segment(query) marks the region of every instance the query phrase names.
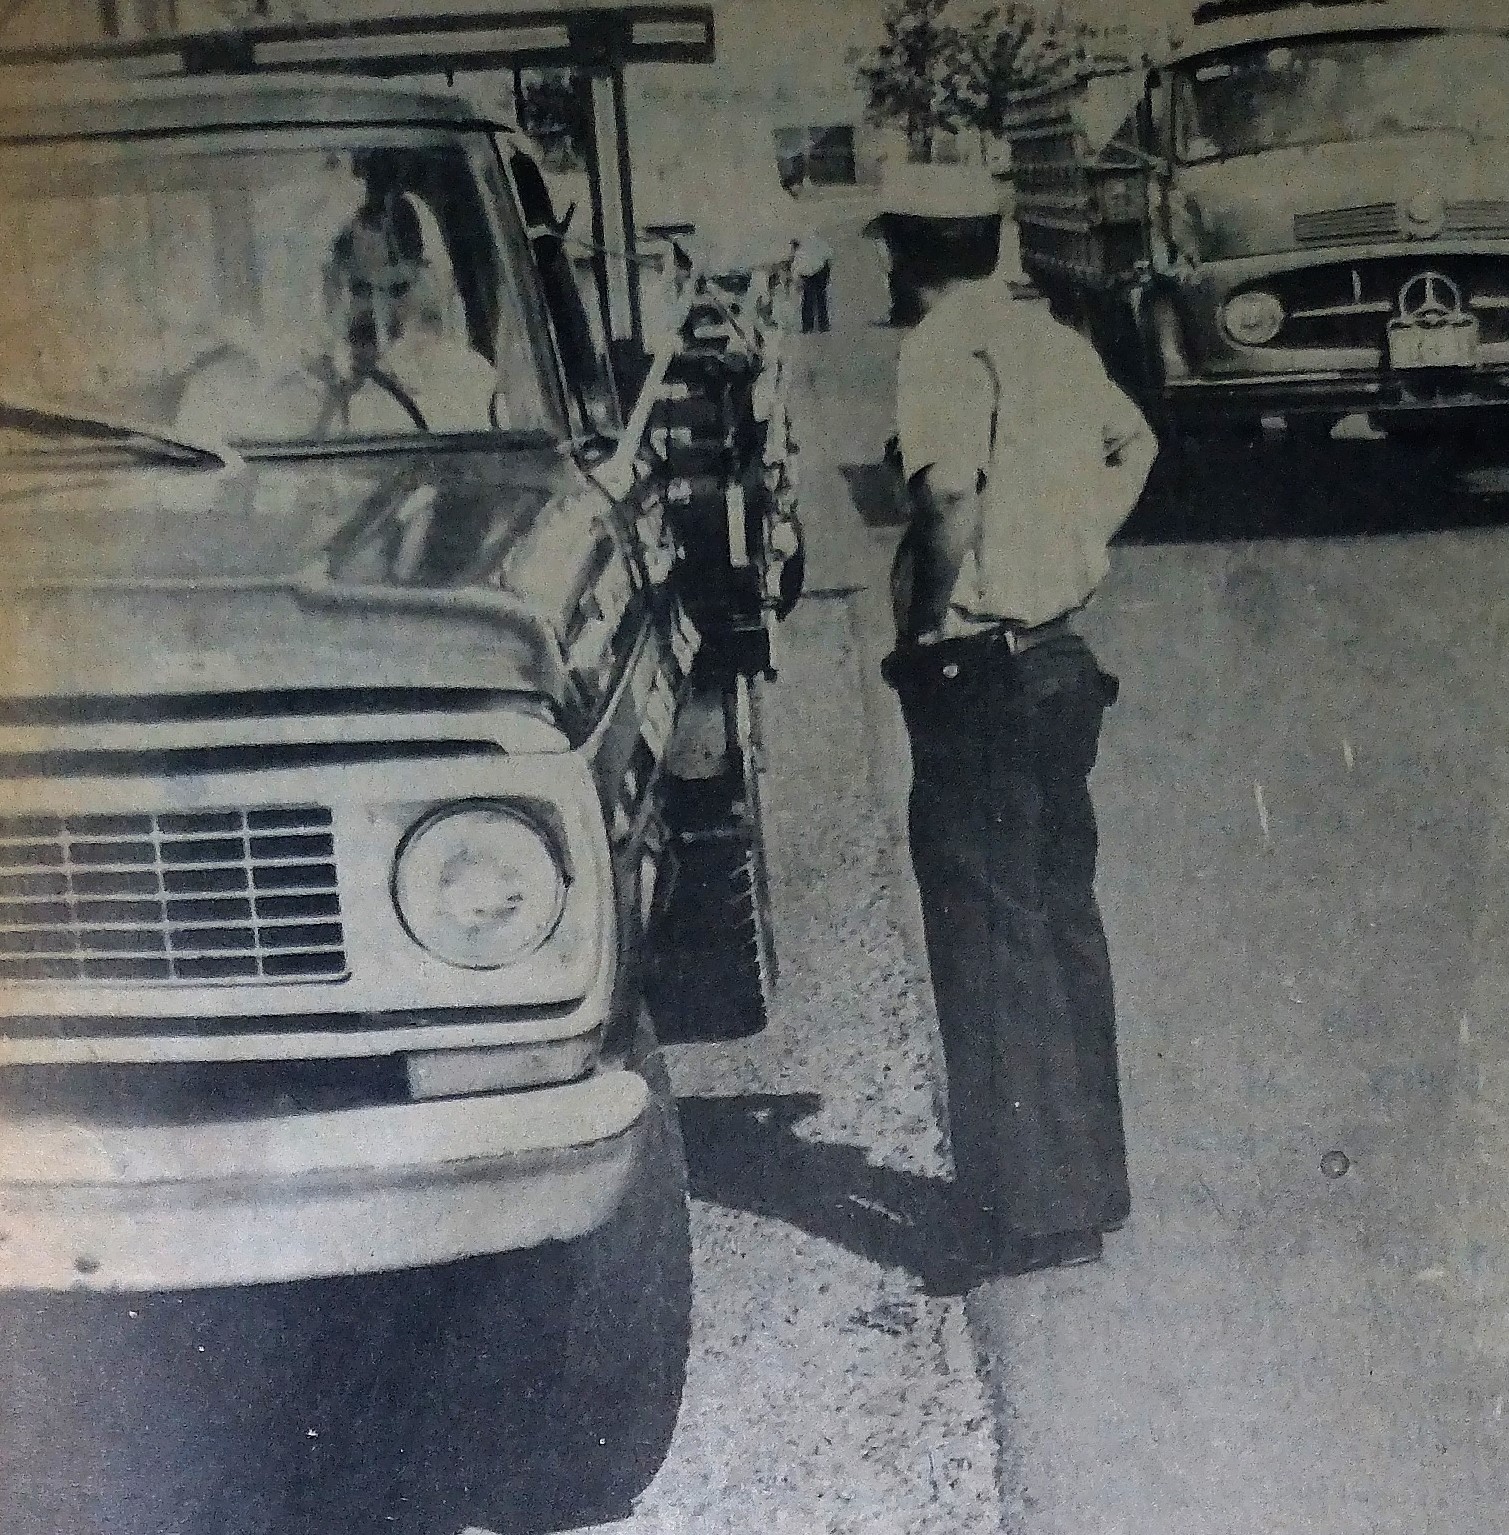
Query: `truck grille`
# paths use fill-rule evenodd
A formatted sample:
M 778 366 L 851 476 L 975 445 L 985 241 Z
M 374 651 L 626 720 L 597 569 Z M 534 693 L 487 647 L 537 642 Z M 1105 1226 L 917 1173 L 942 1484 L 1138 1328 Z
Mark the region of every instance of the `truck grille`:
M 1488 235 L 1502 237 L 1509 236 L 1509 201 L 1497 199 L 1484 199 L 1447 204 L 1445 219 L 1445 233 L 1459 235 Z
M 335 980 L 347 973 L 330 812 L 319 807 L 150 814 L 0 817 L 0 981 L 188 983 Z
M 1434 255 L 1420 249 L 1409 255 L 1351 263 L 1308 266 L 1264 277 L 1260 286 L 1276 294 L 1288 315 L 1274 347 L 1325 350 L 1339 348 L 1383 351 L 1389 320 L 1397 315 L 1400 291 L 1405 283 L 1425 270 L 1437 271 L 1456 283 L 1466 306 L 1479 322 L 1482 341 L 1495 346 L 1509 342 L 1509 284 L 1500 259 L 1486 255 Z
M 1399 219 L 1395 203 L 1388 202 L 1295 215 L 1294 228 L 1296 242 L 1300 245 L 1324 246 L 1351 243 L 1363 243 L 1396 237 L 1400 234 Z
M 1294 222 L 1295 241 L 1299 246 L 1328 246 L 1396 240 L 1404 235 L 1403 219 L 1397 203 L 1385 202 L 1295 215 Z M 1440 236 L 1509 238 L 1509 199 L 1477 199 L 1446 203 Z

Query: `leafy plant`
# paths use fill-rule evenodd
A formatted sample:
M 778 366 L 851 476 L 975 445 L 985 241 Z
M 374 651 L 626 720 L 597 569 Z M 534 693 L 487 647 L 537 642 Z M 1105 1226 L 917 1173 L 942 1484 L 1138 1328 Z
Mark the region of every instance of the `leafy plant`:
M 1043 81 L 1086 53 L 1093 33 L 1087 23 L 1072 19 L 1061 9 L 1048 17 L 1019 0 L 1008 0 L 1007 5 L 990 7 L 975 19 L 962 36 L 972 83 L 964 124 L 988 134 L 999 132 L 1011 99 L 1019 92 Z
M 1010 97 L 1086 53 L 1095 37 L 1091 26 L 1071 16 L 1062 6 L 1048 14 L 1023 0 L 992 5 L 959 25 L 947 16 L 952 0 L 892 0 L 882 18 L 883 40 L 859 65 L 859 81 L 866 94 L 868 121 L 898 124 L 906 135 L 912 160 L 930 161 L 938 134 L 964 131 L 999 132 Z
M 898 123 L 904 131 L 913 160 L 930 161 L 934 142 L 939 131 L 952 131 L 958 124 L 948 80 L 957 73 L 962 49 L 959 31 L 940 19 L 950 0 L 893 0 L 882 17 L 883 39 L 857 71 L 867 98 L 867 118 L 874 123 Z

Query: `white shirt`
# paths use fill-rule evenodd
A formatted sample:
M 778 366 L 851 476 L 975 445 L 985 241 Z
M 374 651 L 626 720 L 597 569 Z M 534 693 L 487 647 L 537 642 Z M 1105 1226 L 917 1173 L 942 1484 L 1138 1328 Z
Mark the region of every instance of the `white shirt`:
M 825 266 L 831 266 L 833 259 L 832 249 L 823 238 L 815 233 L 801 238 L 792 259 L 792 271 L 795 277 L 804 278 L 815 276 Z
M 983 476 L 978 539 L 959 572 L 946 631 L 1004 620 L 1030 627 L 1082 607 L 1109 571 L 1108 542 L 1137 504 L 1157 450 L 1153 435 L 1137 406 L 1112 382 L 1091 343 L 1055 318 L 1041 299 L 1016 299 L 1001 279 L 984 279 L 949 292 L 903 342 L 898 366 L 898 436 L 907 480 L 927 468 L 937 489 L 954 494 L 973 492 Z

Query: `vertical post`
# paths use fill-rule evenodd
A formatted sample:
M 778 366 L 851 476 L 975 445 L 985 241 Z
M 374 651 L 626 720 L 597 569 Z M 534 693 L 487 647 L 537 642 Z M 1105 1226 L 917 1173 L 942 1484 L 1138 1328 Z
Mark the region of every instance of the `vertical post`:
M 583 147 L 588 161 L 588 174 L 591 208 L 591 224 L 593 252 L 592 263 L 603 314 L 611 314 L 611 293 L 608 258 L 605 253 L 607 242 L 606 192 L 605 183 L 607 179 L 595 115 L 595 79 L 587 74 L 572 72 L 572 89 L 577 101 L 580 121 L 592 124 L 593 130 Z
M 632 339 L 638 347 L 643 345 L 640 272 L 637 247 L 637 231 L 630 160 L 624 72 L 621 66 L 612 75 L 615 128 L 617 143 L 617 165 L 625 235 L 624 244 Z
M 606 264 L 608 308 L 613 340 L 638 339 L 637 307 L 629 290 L 633 233 L 628 222 L 631 212 L 627 205 L 627 150 L 620 131 L 621 95 L 621 68 L 612 67 L 591 76 L 592 117 L 596 181 L 599 185 L 603 233 L 602 242 L 608 249 Z

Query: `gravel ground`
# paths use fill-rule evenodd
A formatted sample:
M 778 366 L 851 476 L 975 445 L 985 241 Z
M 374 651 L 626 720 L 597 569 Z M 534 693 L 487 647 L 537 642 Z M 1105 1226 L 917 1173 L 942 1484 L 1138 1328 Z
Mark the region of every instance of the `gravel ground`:
M 769 830 L 781 987 L 770 1029 L 745 1043 L 677 1046 L 670 1053 L 692 1170 L 696 1279 L 693 1355 L 685 1407 L 671 1456 L 632 1520 L 602 1528 L 628 1535 L 705 1535 L 758 1529 L 816 1535 L 987 1535 L 1002 1529 L 994 1416 L 980 1377 L 965 1306 L 937 1245 L 948 1173 L 933 1006 L 908 915 L 915 898 L 885 786 L 897 771 L 874 640 L 873 591 L 852 576 L 856 519 L 845 477 L 872 437 L 883 442 L 890 409 L 892 333 L 868 327 L 884 289 L 878 268 L 850 243 L 834 296 L 837 333 L 800 340 L 803 511 L 809 534 L 809 594 L 781 630 L 780 677 L 766 689 Z
M 670 1052 L 692 1169 L 697 1286 L 692 1366 L 683 1418 L 670 1459 L 633 1519 L 610 1527 L 625 1532 L 903 1532 L 907 1535 L 998 1529 L 994 1441 L 962 1309 L 939 1266 L 935 1237 L 947 1172 L 936 1111 L 929 998 L 893 919 L 883 835 L 869 778 L 858 660 L 848 602 L 811 600 L 787 623 L 780 680 L 769 689 L 770 844 L 782 987 L 770 1029 L 747 1043 L 679 1046 Z

